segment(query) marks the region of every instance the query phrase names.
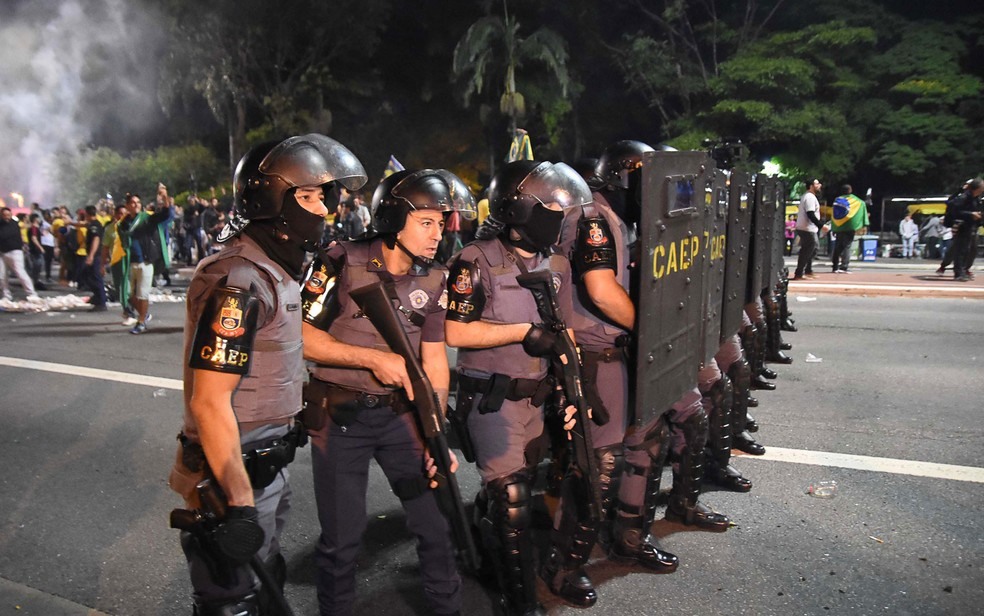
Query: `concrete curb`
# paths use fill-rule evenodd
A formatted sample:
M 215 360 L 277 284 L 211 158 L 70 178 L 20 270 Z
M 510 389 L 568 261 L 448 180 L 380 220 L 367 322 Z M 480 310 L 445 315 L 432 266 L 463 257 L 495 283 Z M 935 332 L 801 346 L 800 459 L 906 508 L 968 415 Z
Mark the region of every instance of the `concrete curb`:
M 6 579 L 0 577 L 0 613 L 7 614 L 16 614 L 20 616 L 111 616 L 105 613 Z

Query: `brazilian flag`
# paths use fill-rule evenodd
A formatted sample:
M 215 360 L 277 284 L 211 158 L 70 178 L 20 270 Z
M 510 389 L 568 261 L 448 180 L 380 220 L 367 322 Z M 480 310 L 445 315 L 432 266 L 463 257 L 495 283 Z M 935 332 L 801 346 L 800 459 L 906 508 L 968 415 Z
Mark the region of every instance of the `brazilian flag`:
M 834 202 L 832 215 L 833 221 L 838 226 L 845 224 L 857 214 L 865 203 L 857 196 L 851 194 L 838 197 Z
M 533 160 L 533 154 L 531 145 L 531 141 L 527 132 L 523 129 L 517 129 L 511 144 L 507 158 L 507 162 L 513 162 L 519 160 Z
M 405 170 L 405 167 L 394 157 L 396 156 L 391 155 L 384 171 L 384 178 L 389 176 L 396 172 Z

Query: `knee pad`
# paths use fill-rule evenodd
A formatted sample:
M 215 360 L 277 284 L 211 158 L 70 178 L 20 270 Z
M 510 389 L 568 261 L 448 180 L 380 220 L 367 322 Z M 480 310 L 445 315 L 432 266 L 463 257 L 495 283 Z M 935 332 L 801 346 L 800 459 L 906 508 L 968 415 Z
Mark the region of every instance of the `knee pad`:
M 524 530 L 529 527 L 531 514 L 530 508 L 531 500 L 530 487 L 528 477 L 525 473 L 515 473 L 510 475 L 492 480 L 486 483 L 485 489 L 488 499 L 488 511 L 487 516 L 494 527 L 517 531 Z

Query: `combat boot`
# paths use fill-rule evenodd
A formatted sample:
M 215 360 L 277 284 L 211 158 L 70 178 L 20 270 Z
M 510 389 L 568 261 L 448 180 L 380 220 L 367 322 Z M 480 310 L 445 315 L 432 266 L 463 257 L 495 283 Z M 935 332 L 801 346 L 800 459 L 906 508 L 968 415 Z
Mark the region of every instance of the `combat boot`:
M 702 412 L 692 416 L 682 423 L 674 425 L 684 434 L 685 445 L 673 470 L 673 485 L 665 517 L 668 521 L 690 525 L 713 532 L 724 532 L 730 527 L 730 519 L 726 516 L 718 513 L 698 502 L 700 487 L 703 477 L 704 443 L 706 439 L 707 423 L 706 415 Z
M 753 455 L 764 455 L 766 452 L 766 448 L 754 440 L 747 430 L 733 436 L 732 443 L 732 448 Z
M 711 482 L 733 491 L 746 492 L 751 489 L 751 483 L 729 464 L 732 445 L 732 436 L 731 419 L 733 403 L 733 388 L 731 379 L 723 373 L 720 379 L 714 383 L 703 399 L 708 421 L 708 434 L 705 452 L 707 468 L 705 475 L 705 481 Z
M 667 448 L 665 443 L 652 459 L 648 469 L 638 469 L 646 472 L 646 484 L 642 508 L 618 501 L 613 533 L 613 541 L 609 551 L 609 558 L 616 562 L 638 564 L 657 574 L 672 573 L 678 568 L 679 560 L 675 555 L 661 550 L 651 535 L 650 530 L 655 519 L 656 504 L 660 491 L 663 464 L 665 460 Z
M 620 512 L 615 521 L 614 533 L 615 537 L 609 553 L 610 559 L 616 562 L 638 564 L 655 573 L 660 574 L 672 573 L 678 568 L 679 562 L 678 557 L 659 548 L 649 531 L 650 525 L 642 515 L 622 515 L 620 506 Z
M 581 488 L 583 484 L 571 473 L 567 473 L 561 485 L 561 518 L 557 528 L 551 532 L 552 544 L 547 558 L 540 572 L 541 577 L 553 593 L 574 606 L 584 608 L 593 606 L 597 600 L 597 594 L 590 579 L 583 569 L 597 540 L 599 523 L 580 521 L 578 513 L 578 504 L 587 501 L 587 496 Z

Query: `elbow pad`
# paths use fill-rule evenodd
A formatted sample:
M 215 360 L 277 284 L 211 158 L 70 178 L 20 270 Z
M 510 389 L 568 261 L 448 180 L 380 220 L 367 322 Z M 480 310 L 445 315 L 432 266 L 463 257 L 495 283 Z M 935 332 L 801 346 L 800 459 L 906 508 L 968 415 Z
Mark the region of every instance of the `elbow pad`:
M 595 217 L 591 218 L 582 218 L 578 223 L 577 235 L 573 258 L 574 267 L 577 274 L 582 277 L 586 272 L 596 269 L 610 269 L 617 272 L 617 254 L 613 235 L 607 222 L 603 217 Z
M 312 262 L 301 289 L 302 309 L 303 320 L 323 331 L 327 331 L 339 313 L 339 303 L 337 297 L 337 273 L 338 269 L 335 263 L 317 256 Z
M 459 257 L 451 268 L 448 280 L 448 309 L 446 315 L 446 320 L 468 323 L 476 321 L 480 319 L 486 303 L 486 297 L 481 278 L 481 271 L 477 261 L 468 262 Z

